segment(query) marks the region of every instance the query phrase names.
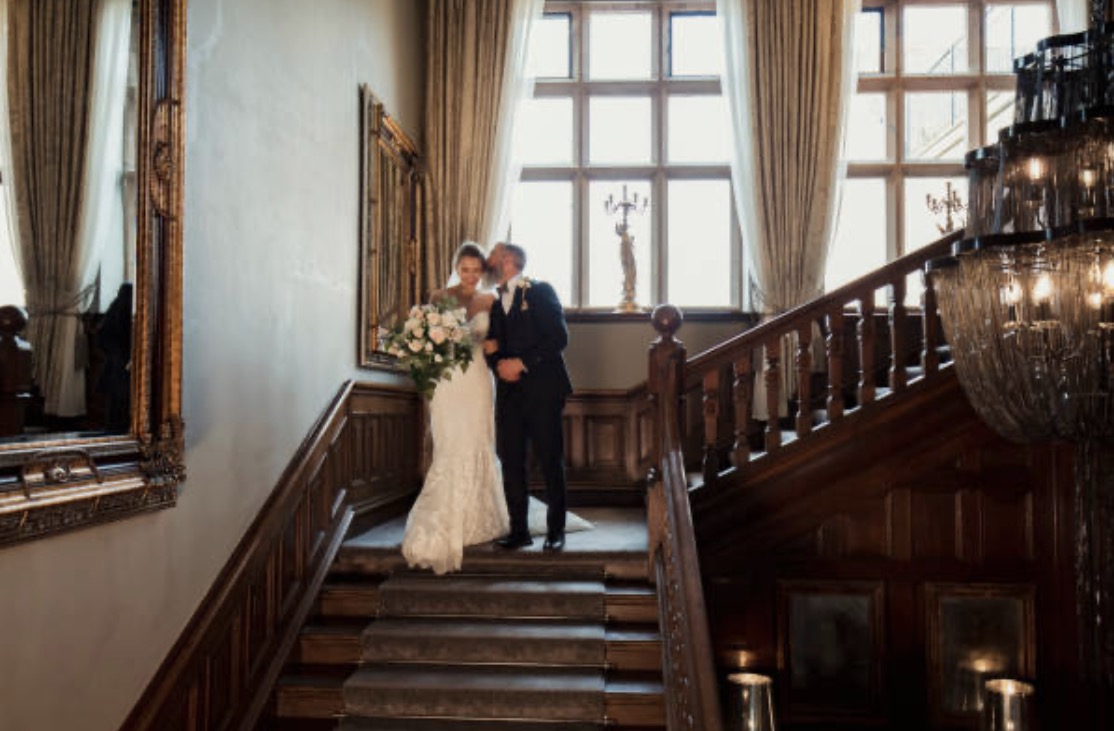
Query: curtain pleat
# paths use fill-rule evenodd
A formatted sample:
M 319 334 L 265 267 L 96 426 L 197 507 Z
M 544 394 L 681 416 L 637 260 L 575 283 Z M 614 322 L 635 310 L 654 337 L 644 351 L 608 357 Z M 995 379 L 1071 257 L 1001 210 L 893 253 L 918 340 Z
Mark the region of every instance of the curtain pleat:
M 98 3 L 67 0 L 11 0 L 9 11 L 8 87 L 13 177 L 19 252 L 30 320 L 27 337 L 33 347 L 35 379 L 43 393 L 46 413 L 70 417 L 84 413 L 83 365 L 75 362 L 76 343 L 81 331 L 76 314 L 80 303 L 80 258 L 78 231 L 82 203 L 95 42 L 95 26 Z
M 427 292 L 443 286 L 449 277 L 454 250 L 466 239 L 490 245 L 505 232 L 509 209 L 509 191 L 516 176 L 512 152 L 514 123 L 521 100 L 531 88 L 524 67 L 532 21 L 541 15 L 542 0 L 431 0 L 429 10 L 425 137 L 429 176 L 427 219 L 431 228 L 421 288 Z
M 859 0 L 814 0 L 807 2 L 770 2 L 766 0 L 719 0 L 718 7 L 724 25 L 727 65 L 723 86 L 732 118 L 735 149 L 731 167 L 735 199 L 753 274 L 756 304 L 765 317 L 775 316 L 822 294 L 826 257 L 834 232 L 841 149 L 848 103 L 853 90 L 853 31 Z M 783 396 L 791 392 L 793 343 L 785 343 L 782 349 Z M 763 378 L 756 382 L 755 417 L 766 418 Z

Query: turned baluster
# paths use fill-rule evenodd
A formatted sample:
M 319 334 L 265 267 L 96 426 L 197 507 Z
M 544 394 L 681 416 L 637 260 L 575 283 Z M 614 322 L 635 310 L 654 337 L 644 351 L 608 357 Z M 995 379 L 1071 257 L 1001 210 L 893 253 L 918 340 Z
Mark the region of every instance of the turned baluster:
M 842 303 L 837 305 L 828 316 L 829 332 L 826 343 L 827 351 L 828 391 L 826 401 L 828 421 L 833 422 L 842 417 L 844 409 L 843 390 L 844 319 Z
M 765 438 L 766 451 L 771 452 L 777 449 L 781 443 L 781 432 L 779 420 L 780 411 L 781 393 L 780 337 L 773 337 L 765 345 L 765 369 L 764 374 L 766 390 L 767 424 Z
M 811 344 L 811 324 L 807 324 L 797 330 L 798 342 L 796 357 L 798 404 L 796 419 L 796 433 L 798 437 L 803 437 L 811 431 L 812 422 L 811 415 L 811 373 L 812 367 Z
M 719 368 L 713 368 L 703 376 L 703 404 L 704 442 L 702 468 L 704 484 L 709 486 L 714 484 L 718 476 L 718 459 L 717 452 L 719 408 Z
M 922 315 L 923 323 L 923 348 L 921 361 L 925 378 L 939 371 L 940 358 L 938 348 L 942 340 L 935 293 L 930 278 L 926 277 L 926 284 L 924 294 L 924 303 Z
M 892 299 L 889 311 L 891 346 L 891 366 L 889 376 L 889 384 L 892 392 L 896 393 L 904 390 L 907 383 L 907 372 L 904 363 L 908 321 L 905 305 L 906 281 L 905 277 L 897 277 L 892 284 Z
M 748 438 L 748 431 L 753 394 L 751 353 L 747 351 L 739 356 L 733 365 L 734 376 L 733 387 L 735 418 L 734 442 L 732 452 L 732 462 L 735 467 L 740 467 L 748 462 L 750 457 L 750 448 Z
M 859 352 L 860 356 L 859 405 L 862 406 L 875 401 L 875 332 L 876 328 L 874 320 L 875 307 L 873 297 L 873 290 L 868 295 L 860 299 L 860 319 L 858 325 Z

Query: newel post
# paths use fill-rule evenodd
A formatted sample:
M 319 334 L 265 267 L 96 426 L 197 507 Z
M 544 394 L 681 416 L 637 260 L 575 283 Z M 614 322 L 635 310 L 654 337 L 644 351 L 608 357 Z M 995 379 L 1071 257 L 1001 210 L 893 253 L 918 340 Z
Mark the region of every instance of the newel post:
M 663 440 L 667 440 L 671 447 L 680 448 L 681 418 L 680 401 L 684 378 L 683 374 L 686 350 L 682 342 L 674 337 L 684 321 L 680 310 L 673 305 L 663 304 L 655 308 L 652 315 L 652 323 L 659 336 L 651 345 L 649 356 L 648 388 L 658 416 L 654 421 L 656 430 L 653 451 L 655 468 L 660 468 Z

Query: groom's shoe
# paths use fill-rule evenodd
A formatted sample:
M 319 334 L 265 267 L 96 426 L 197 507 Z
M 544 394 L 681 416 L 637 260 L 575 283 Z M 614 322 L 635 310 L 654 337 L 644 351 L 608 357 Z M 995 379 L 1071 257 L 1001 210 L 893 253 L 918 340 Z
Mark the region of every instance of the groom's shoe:
M 494 543 L 502 548 L 510 550 L 516 549 L 532 545 L 533 541 L 529 534 L 520 536 L 512 534 L 506 536 L 495 540 Z
M 563 531 L 562 533 L 554 534 L 547 537 L 543 545 L 543 550 L 548 551 L 557 552 L 562 551 L 565 545 L 565 537 Z

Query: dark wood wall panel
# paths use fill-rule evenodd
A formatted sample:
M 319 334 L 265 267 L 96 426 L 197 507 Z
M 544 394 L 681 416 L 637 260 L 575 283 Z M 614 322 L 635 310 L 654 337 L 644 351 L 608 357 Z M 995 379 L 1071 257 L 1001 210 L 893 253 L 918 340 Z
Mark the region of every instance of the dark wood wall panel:
M 923 406 L 949 415 L 944 423 L 897 429 L 885 423 L 858 425 L 850 435 L 834 430 L 811 441 L 826 442 L 781 456 L 781 465 L 740 471 L 705 495 L 698 490 L 693 499 L 713 637 L 722 673 L 743 667 L 773 674 L 780 719 L 785 729 L 975 729 L 979 714 L 957 680 L 990 667 L 1035 681 L 1046 728 L 1069 728 L 1076 696 L 1071 679 L 1076 675 L 1071 524 L 1072 480 L 1070 452 L 1063 446 L 1019 446 L 1000 439 L 961 406 L 953 406 L 936 395 Z M 813 649 L 801 654 L 801 640 Z M 948 398 L 963 399 L 958 389 Z
M 171 652 L 126 721 L 124 729 L 203 731 L 250 728 L 257 718 L 355 513 L 407 502 L 420 486 L 420 445 L 424 419 L 423 404 L 413 390 L 347 383 L 312 429 Z
M 578 391 L 569 398 L 564 413 L 567 471 L 572 500 L 590 501 L 593 496 L 608 501 L 642 502 L 646 476 L 652 460 L 653 424 L 651 407 L 645 387 L 628 391 Z

